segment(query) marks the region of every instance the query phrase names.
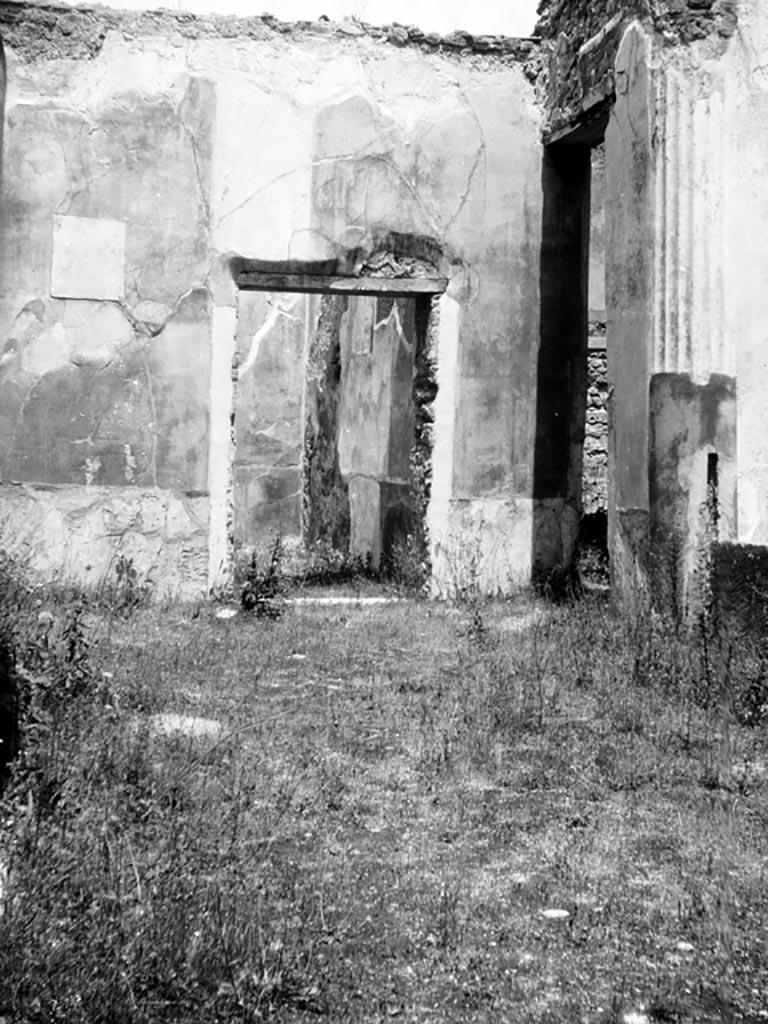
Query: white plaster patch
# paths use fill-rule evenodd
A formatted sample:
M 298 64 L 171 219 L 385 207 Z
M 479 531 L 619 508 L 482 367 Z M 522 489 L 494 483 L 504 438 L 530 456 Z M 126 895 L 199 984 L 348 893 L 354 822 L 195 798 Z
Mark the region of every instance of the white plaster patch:
M 56 215 L 53 222 L 53 248 L 51 278 L 51 295 L 60 298 L 71 298 L 120 300 L 124 294 L 124 276 L 126 227 L 123 221 Z
M 517 634 L 525 632 L 542 622 L 547 620 L 548 616 L 541 608 L 536 608 L 525 613 L 502 619 L 499 623 L 498 628 L 500 632 Z
M 286 599 L 286 604 L 296 606 L 370 606 L 387 605 L 400 603 L 404 600 L 396 597 L 382 596 L 339 596 L 302 597 Z
M 57 321 L 21 343 L 21 364 L 24 372 L 41 377 L 71 365 L 103 368 L 109 364 L 118 350 L 129 343 L 133 337 L 133 330 L 120 308 L 93 301 L 76 300 L 63 303 L 60 311 L 61 321 Z
M 265 320 L 253 336 L 248 353 L 238 368 L 238 379 L 242 379 L 253 367 L 257 361 L 261 345 L 264 340 L 274 328 L 281 316 L 289 316 L 292 309 L 302 300 L 303 296 L 290 294 L 286 295 L 274 294 L 267 298 L 268 312 Z M 300 318 L 293 316 L 293 320 Z
M 445 521 L 438 526 L 429 526 L 432 561 L 432 595 L 438 597 L 453 597 L 458 594 L 477 592 L 490 595 L 509 593 L 530 581 L 530 574 L 535 504 L 532 499 L 488 497 L 452 502 Z
M 69 341 L 64 325 L 57 322 L 24 345 L 21 352 L 21 367 L 23 372 L 42 377 L 48 373 L 56 371 L 68 364 L 70 350 Z
M 293 233 L 306 227 L 311 221 L 312 154 L 314 125 L 311 115 L 296 110 L 294 104 L 277 95 L 266 95 L 261 88 L 243 80 L 219 83 L 211 206 L 214 244 L 219 251 L 268 259 L 285 258 Z
M 150 720 L 150 729 L 152 733 L 165 736 L 185 735 L 194 738 L 201 738 L 205 737 L 218 738 L 222 732 L 222 726 L 219 721 L 211 719 L 169 712 L 153 715 Z

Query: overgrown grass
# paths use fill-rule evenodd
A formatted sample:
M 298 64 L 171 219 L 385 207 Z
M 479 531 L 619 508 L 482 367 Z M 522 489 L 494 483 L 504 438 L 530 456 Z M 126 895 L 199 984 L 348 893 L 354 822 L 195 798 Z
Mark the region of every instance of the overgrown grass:
M 758 716 L 731 722 L 725 744 L 718 672 L 724 663 L 714 639 L 645 612 L 624 620 L 601 599 L 552 607 L 522 595 L 516 601 L 455 606 L 410 601 L 377 608 L 285 606 L 280 621 L 243 616 L 219 621 L 211 608 L 136 608 L 130 616 L 50 605 L 46 654 L 31 641 L 17 644 L 28 687 L 25 745 L 4 800 L 0 856 L 9 868 L 0 929 L 0 1014 L 19 1022 L 381 1021 L 617 1022 L 626 1020 L 755 1022 L 768 1018 L 768 891 L 766 887 L 768 752 Z M 764 669 L 758 652 L 730 662 L 734 710 Z M 41 627 L 37 609 L 28 628 Z

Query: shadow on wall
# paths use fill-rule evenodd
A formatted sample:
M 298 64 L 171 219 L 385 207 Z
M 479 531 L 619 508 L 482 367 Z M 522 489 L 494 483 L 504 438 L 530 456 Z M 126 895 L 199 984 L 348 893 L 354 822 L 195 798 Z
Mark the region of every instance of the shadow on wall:
M 587 382 L 588 281 L 590 200 L 590 145 L 577 143 L 558 143 L 544 147 L 542 166 L 543 211 L 540 274 L 540 343 L 537 369 L 533 491 L 534 504 L 532 561 L 535 575 L 570 563 L 577 540 L 581 511 L 581 485 Z

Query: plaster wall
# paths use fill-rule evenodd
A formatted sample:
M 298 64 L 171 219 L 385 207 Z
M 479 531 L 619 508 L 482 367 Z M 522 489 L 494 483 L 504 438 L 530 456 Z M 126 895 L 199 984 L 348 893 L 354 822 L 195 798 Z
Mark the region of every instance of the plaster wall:
M 768 544 L 768 356 L 765 325 L 765 283 L 768 278 L 768 238 L 763 228 L 768 216 L 768 191 L 765 174 L 766 139 L 768 135 L 768 78 L 763 60 L 768 44 L 768 9 L 758 0 L 743 0 L 740 12 L 740 30 L 729 49 L 724 91 L 721 135 L 725 159 L 722 163 L 724 209 L 727 217 L 723 236 L 724 264 L 723 292 L 726 312 L 727 368 L 737 379 L 737 480 L 738 500 L 734 539 L 746 544 L 763 545 Z
M 642 547 L 676 577 L 675 587 L 683 604 L 707 528 L 708 476 L 716 472 L 718 540 L 763 544 L 767 537 L 768 461 L 764 427 L 768 410 L 768 377 L 762 293 L 768 269 L 768 243 L 760 226 L 768 214 L 764 172 L 765 137 L 768 130 L 768 94 L 759 55 L 768 43 L 768 13 L 761 3 L 748 0 L 739 6 L 738 27 L 726 36 L 701 40 L 681 49 L 666 48 L 637 22 L 625 32 L 616 61 L 616 104 L 606 138 L 608 174 L 608 350 L 612 427 L 611 509 L 614 564 L 620 574 L 630 572 Z M 633 259 L 625 247 L 631 238 L 639 243 Z
M 169 15 L 123 20 L 110 12 L 68 12 L 66 41 L 47 52 L 17 20 L 5 26 L 9 70 L 0 253 L 0 516 L 24 494 L 48 516 L 53 494 L 66 497 L 67 509 L 88 508 L 100 546 L 84 550 L 79 532 L 61 528 L 31 547 L 38 562 L 76 574 L 105 574 L 121 545 L 134 544 L 139 571 L 158 573 L 140 553 L 143 519 L 138 514 L 148 492 L 162 502 L 195 502 L 196 516 L 185 535 L 208 570 L 188 577 L 164 562 L 163 585 L 204 588 L 225 582 L 230 571 L 238 432 L 234 362 L 246 355 L 230 261 L 233 257 L 306 264 L 373 253 L 398 239 L 420 239 L 449 283 L 445 301 L 456 309 L 441 322 L 441 373 L 454 400 L 439 413 L 446 430 L 435 454 L 430 535 L 435 552 L 483 520 L 488 540 L 482 574 L 489 587 L 529 570 L 541 205 L 539 115 L 525 59 L 503 48 L 501 55 L 445 53 L 324 25 L 286 31 L 259 19 L 179 22 Z M 268 371 L 295 404 L 295 364 L 281 348 Z M 119 538 L 107 528 L 113 487 L 129 509 Z M 269 373 L 250 383 L 266 418 Z M 298 355 L 302 339 L 289 333 L 284 344 Z M 158 525 L 161 540 L 180 528 Z
M 632 585 L 637 560 L 647 541 L 647 529 L 638 532 L 638 525 L 648 516 L 648 407 L 649 351 L 653 329 L 653 255 L 654 251 L 653 186 L 651 43 L 643 28 L 635 22 L 625 33 L 618 51 L 615 71 L 617 83 L 616 101 L 606 132 L 606 253 L 607 361 L 610 441 L 608 475 L 609 540 L 615 580 L 622 590 Z

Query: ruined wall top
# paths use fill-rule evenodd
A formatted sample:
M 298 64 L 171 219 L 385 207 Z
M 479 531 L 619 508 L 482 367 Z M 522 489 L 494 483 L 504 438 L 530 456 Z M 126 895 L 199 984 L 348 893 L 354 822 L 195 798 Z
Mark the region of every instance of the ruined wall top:
M 574 124 L 614 94 L 613 67 L 618 44 L 627 25 L 633 19 L 639 19 L 655 32 L 663 46 L 682 46 L 702 39 L 726 40 L 736 31 L 739 0 L 541 0 L 538 10 L 539 20 L 536 30 L 543 40 L 543 60 L 546 70 L 546 97 L 548 133 L 553 134 Z
M 269 14 L 245 17 L 226 15 L 202 15 L 170 10 L 119 11 L 99 6 L 68 6 L 31 0 L 0 0 L 0 30 L 7 44 L 28 61 L 43 61 L 53 59 L 89 59 L 99 54 L 108 32 L 120 32 L 133 37 L 172 34 L 186 39 L 221 38 L 249 38 L 258 40 L 290 36 L 298 39 L 323 36 L 340 40 L 361 37 L 398 47 L 415 47 L 428 52 L 485 62 L 530 64 L 530 77 L 536 75 L 539 44 L 538 38 L 514 38 L 501 35 L 474 35 L 460 30 L 444 35 L 423 31 L 417 27 L 395 23 L 385 26 L 375 26 L 353 18 L 337 23 L 322 17 L 315 21 L 285 22 Z
M 735 28 L 738 0 L 541 0 L 538 9 L 539 20 L 536 32 L 543 37 L 551 39 L 564 32 L 580 45 L 592 38 L 614 17 L 648 19 L 669 43 L 686 43 L 716 33 L 730 35 Z

